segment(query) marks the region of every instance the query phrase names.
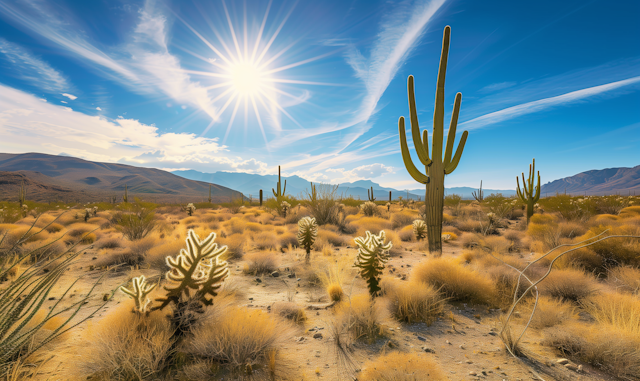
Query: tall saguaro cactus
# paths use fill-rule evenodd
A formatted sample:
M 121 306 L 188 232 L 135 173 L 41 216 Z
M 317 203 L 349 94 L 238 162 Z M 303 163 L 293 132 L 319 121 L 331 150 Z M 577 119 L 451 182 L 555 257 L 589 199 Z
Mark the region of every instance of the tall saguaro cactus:
M 519 182 L 518 176 L 516 177 L 517 183 L 517 195 L 523 202 L 527 204 L 527 226 L 534 212 L 534 208 L 535 204 L 539 201 L 540 195 L 541 184 L 539 171 L 538 170 L 537 183 L 534 190 L 535 170 L 535 157 L 530 165 L 529 178 L 525 181 L 524 172 L 522 173 L 523 185 L 523 189 L 521 190 Z
M 209 189 L 209 193 L 208 202 L 211 203 L 212 199 L 211 194 L 212 196 L 212 187 L 210 183 Z
M 125 185 L 123 198 L 123 202 L 125 203 L 128 203 L 128 191 L 126 183 Z
M 479 187 L 478 191 L 474 191 L 473 190 L 472 195 L 476 201 L 481 202 L 484 200 L 484 193 L 482 189 L 482 181 L 481 179 L 480 188 Z
M 259 201 L 260 207 L 262 207 L 263 201 L 263 191 L 264 190 L 260 189 L 259 194 Z
M 22 208 L 26 201 L 26 188 L 24 184 L 24 180 L 22 180 L 21 185 L 19 192 L 19 203 L 21 208 Z
M 368 190 L 367 189 L 368 193 L 368 200 L 371 202 L 375 202 L 375 200 L 376 200 L 374 196 L 373 188 L 372 185 L 370 191 Z
M 285 179 L 284 186 L 281 190 L 281 175 L 280 166 L 278 166 L 278 175 L 277 192 L 272 188 L 273 193 L 275 197 L 276 197 L 279 201 L 281 197 L 285 195 L 286 187 L 286 181 Z
M 398 124 L 402 157 L 408 171 L 415 180 L 426 185 L 425 206 L 429 251 L 438 255 L 442 253 L 442 244 L 441 240 L 444 200 L 444 177 L 454 171 L 458 165 L 469 133 L 464 131 L 454 156 L 453 154 L 454 144 L 461 99 L 461 92 L 456 95 L 443 159 L 443 149 L 445 89 L 445 80 L 450 38 L 450 26 L 445 26 L 436 91 L 433 125 L 432 152 L 429 157 L 428 132 L 424 130 L 421 138 L 415 101 L 414 86 L 414 78 L 411 74 L 408 78 L 408 92 L 412 137 L 419 160 L 425 167 L 426 174 L 421 173 L 413 163 L 409 151 L 406 138 L 404 117 L 400 117 Z

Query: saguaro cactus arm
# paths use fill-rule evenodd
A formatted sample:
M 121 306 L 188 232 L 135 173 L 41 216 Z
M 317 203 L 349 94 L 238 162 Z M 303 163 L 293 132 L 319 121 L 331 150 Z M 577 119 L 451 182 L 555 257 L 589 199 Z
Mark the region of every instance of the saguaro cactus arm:
M 402 156 L 405 166 L 411 176 L 418 182 L 423 184 L 427 184 L 430 180 L 430 178 L 419 171 L 413 163 L 409 151 L 406 137 L 405 128 L 404 117 L 400 117 L 398 124 L 399 124 L 399 129 L 400 141 Z M 419 144 L 415 139 L 414 141 L 417 151 L 419 146 L 422 146 L 421 141 Z M 425 137 L 426 135 L 426 129 L 425 131 Z M 413 125 L 412 128 L 413 131 Z
M 522 173 L 523 185 L 523 190 L 521 190 L 518 176 L 516 177 L 517 183 L 517 189 L 516 189 L 518 197 L 524 202 L 529 202 L 529 200 L 533 200 L 534 203 L 539 201 L 541 184 L 540 175 L 539 170 L 537 173 L 537 184 L 534 188 L 535 176 L 535 158 L 530 166 L 529 177 L 525 180 L 524 172 Z

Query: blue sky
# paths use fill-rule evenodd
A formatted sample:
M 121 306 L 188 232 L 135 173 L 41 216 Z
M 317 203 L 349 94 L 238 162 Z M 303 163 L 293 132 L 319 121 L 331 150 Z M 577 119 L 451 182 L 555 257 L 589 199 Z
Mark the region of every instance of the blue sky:
M 515 176 L 526 169 L 534 156 L 544 183 L 587 170 L 640 165 L 640 1 L 465 1 L 461 0 L 355 1 L 80 1 L 4 0 L 0 4 L 0 152 L 65 154 L 96 161 L 115 162 L 166 169 L 193 169 L 209 173 L 220 170 L 275 174 L 280 164 L 285 175 L 299 175 L 313 181 L 342 182 L 367 179 L 402 190 L 421 187 L 407 173 L 400 154 L 397 121 L 400 116 L 408 117 L 406 78 L 414 74 L 420 123 L 431 132 L 436 80 L 444 26 L 451 25 L 452 31 L 446 86 L 446 108 L 448 121 L 456 91 L 463 95 L 457 135 L 468 129 L 469 137 L 458 169 L 446 178 L 446 186 L 477 186 L 481 179 L 485 188 L 514 189 Z

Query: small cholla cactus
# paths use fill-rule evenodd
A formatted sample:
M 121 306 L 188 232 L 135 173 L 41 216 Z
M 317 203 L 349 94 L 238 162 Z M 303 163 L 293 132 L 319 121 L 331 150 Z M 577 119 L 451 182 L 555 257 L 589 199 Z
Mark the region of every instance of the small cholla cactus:
M 22 204 L 21 210 L 22 210 L 23 217 L 26 217 L 28 212 L 28 206 L 26 204 Z
M 306 250 L 306 261 L 309 262 L 310 258 L 310 254 L 311 248 L 314 243 L 317 236 L 317 226 L 316 219 L 312 217 L 303 217 L 298 223 L 298 233 L 297 238 L 300 246 Z
M 83 215 L 84 221 L 87 222 L 89 218 L 93 215 L 93 209 L 89 208 L 85 208 Z
M 487 212 L 487 217 L 489 221 L 489 222 L 493 224 L 493 223 L 497 222 L 498 218 L 496 214 L 492 212 L 488 213 Z
M 391 203 L 389 202 L 387 202 L 385 206 L 387 207 L 388 212 L 390 212 Z
M 96 215 L 97 217 L 98 207 L 98 206 L 94 206 L 92 210 L 94 218 Z
M 377 236 L 366 230 L 366 237 L 358 237 L 353 240 L 358 247 L 358 254 L 354 266 L 359 268 L 361 277 L 366 281 L 371 297 L 376 297 L 381 289 L 379 285 L 381 275 L 384 269 L 384 264 L 388 261 L 389 257 L 388 251 L 392 248 L 392 242 L 384 243 L 386 237 L 383 229 Z
M 281 206 L 280 204 L 283 213 L 283 217 L 287 218 L 286 217 L 287 211 L 290 209 L 291 205 L 286 201 L 282 201 Z
M 189 203 L 186 207 L 185 209 L 190 217 L 191 216 L 192 216 L 196 209 L 196 207 L 192 204 L 194 203 Z
M 149 312 L 148 306 L 152 302 L 147 296 L 156 286 L 156 284 L 146 284 L 146 279 L 142 274 L 141 276 L 133 278 L 132 281 L 133 286 L 131 290 L 122 286 L 120 287 L 121 291 L 130 296 L 135 302 L 135 312 L 141 314 L 145 314 Z
M 368 201 L 367 201 L 360 205 L 360 208 L 365 215 L 368 216 L 373 216 L 376 214 L 377 210 L 377 206 L 374 202 Z
M 447 242 L 451 240 L 452 237 L 451 234 L 442 234 L 441 238 L 443 242 Z
M 413 221 L 413 231 L 416 238 L 419 241 L 423 239 L 427 236 L 427 226 L 424 220 L 418 219 Z

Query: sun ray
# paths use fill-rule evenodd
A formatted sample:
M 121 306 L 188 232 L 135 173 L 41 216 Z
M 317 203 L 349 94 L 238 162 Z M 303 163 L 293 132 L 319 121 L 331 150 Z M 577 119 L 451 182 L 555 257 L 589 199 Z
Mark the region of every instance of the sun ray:
M 222 143 L 223 144 L 225 144 L 229 133 L 230 131 L 236 116 L 239 106 L 241 102 L 241 99 L 242 98 L 238 97 L 229 123 L 224 137 Z
M 216 48 L 205 38 L 190 25 L 178 15 L 174 12 L 172 11 L 175 16 L 203 42 L 217 55 L 231 66 L 232 62 L 228 60 L 226 56 L 224 55 Z
M 232 65 L 238 63 L 235 59 L 234 55 L 230 48 L 227 45 L 219 32 L 209 17 L 208 17 L 206 12 L 202 9 L 198 3 L 195 3 L 196 6 L 202 14 L 205 21 L 220 43 L 228 55 L 230 60 L 233 61 L 228 65 Z
M 270 0 L 267 6 L 267 8 L 261 25 L 258 32 L 257 37 L 252 54 L 250 60 L 253 63 L 263 34 L 270 8 L 272 4 L 272 0 Z
M 233 94 L 227 101 L 222 108 L 218 111 L 217 116 L 218 114 L 218 118 L 214 119 L 205 130 L 202 134 L 206 133 L 211 127 L 213 123 L 219 120 L 219 118 L 227 108 L 233 100 L 235 98 L 236 94 Z
M 234 91 L 233 87 L 231 87 L 225 91 L 217 96 L 217 97 L 212 100 L 211 99 L 211 103 L 215 103 L 216 102 L 220 99 L 226 95 L 230 92 Z
M 223 0 L 222 3 L 228 23 L 229 27 L 235 47 L 236 47 L 237 54 L 240 62 L 242 62 L 242 58 L 241 60 L 242 55 L 241 51 L 235 32 L 225 1 Z
M 276 119 L 273 114 L 272 109 L 269 108 L 262 98 L 264 97 L 258 95 L 256 98 L 258 99 L 258 100 L 271 116 L 275 123 L 277 128 L 278 132 L 282 132 L 282 128 L 281 123 L 277 122 Z
M 315 61 L 319 59 L 324 58 L 330 55 L 334 54 L 334 52 L 329 52 L 324 54 L 294 63 L 270 70 L 265 72 L 265 74 L 270 74 L 278 72 L 305 64 L 311 62 Z
M 260 55 L 255 62 L 257 66 L 261 61 L 264 56 L 267 52 L 270 47 L 283 27 L 285 23 L 292 13 L 295 7 L 294 5 L 284 19 L 278 27 L 274 34 L 269 41 L 265 47 Z
M 297 125 L 302 128 L 304 128 L 301 124 L 296 121 L 289 113 L 267 94 L 264 91 L 260 90 L 261 93 L 263 93 L 264 97 L 269 101 L 284 114 Z M 267 108 L 266 106 L 265 104 L 265 108 Z M 260 100 L 262 101 L 261 97 Z
M 218 84 L 205 87 L 203 87 L 207 90 L 209 90 L 223 87 L 228 86 L 232 86 L 232 81 L 228 81 L 226 82 L 220 83 Z
M 273 78 L 265 79 L 265 81 L 269 82 L 280 83 L 301 84 L 315 85 L 324 86 L 338 86 L 345 87 L 350 85 L 344 84 L 329 83 L 319 82 L 308 81 L 294 80 L 281 79 Z
M 269 147 L 267 138 L 265 132 L 264 127 L 261 120 L 259 112 L 256 105 L 255 100 L 253 95 L 250 96 L 253 105 L 254 111 L 256 115 L 260 129 L 268 151 L 269 151 Z
M 244 50 L 244 53 L 243 58 L 245 61 L 248 56 L 248 42 L 247 21 L 247 13 L 246 0 L 244 0 L 243 5 L 243 24 L 244 22 L 243 29 Z

